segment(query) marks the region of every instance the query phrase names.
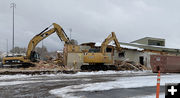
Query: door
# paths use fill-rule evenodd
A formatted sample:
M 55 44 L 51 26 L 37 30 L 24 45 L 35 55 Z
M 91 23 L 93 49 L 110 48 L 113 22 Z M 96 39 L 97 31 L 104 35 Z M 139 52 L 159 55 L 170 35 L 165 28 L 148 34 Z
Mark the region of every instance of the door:
M 145 57 L 141 56 L 139 58 L 139 63 L 142 65 L 144 65 L 144 58 Z

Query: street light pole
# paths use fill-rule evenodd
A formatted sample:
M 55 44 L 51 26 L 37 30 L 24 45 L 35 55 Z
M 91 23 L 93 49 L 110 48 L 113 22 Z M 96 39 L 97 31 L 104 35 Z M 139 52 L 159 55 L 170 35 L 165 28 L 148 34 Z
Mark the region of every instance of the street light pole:
M 8 39 L 6 39 L 7 43 L 6 42 L 7 46 L 7 51 L 6 49 L 7 53 L 7 57 L 8 55 Z
M 71 41 L 71 36 L 72 28 L 69 29 L 70 33 L 70 39 Z
M 12 51 L 13 49 L 12 53 L 14 57 L 14 9 L 16 6 L 16 4 L 15 3 L 11 3 L 11 8 L 13 8 L 13 30 L 12 43 Z

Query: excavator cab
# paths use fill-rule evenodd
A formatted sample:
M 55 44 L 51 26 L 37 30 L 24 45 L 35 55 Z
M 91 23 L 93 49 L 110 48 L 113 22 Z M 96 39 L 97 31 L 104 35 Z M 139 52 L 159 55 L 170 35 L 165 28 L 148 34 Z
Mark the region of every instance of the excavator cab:
M 91 53 L 95 53 L 100 52 L 100 49 L 96 48 L 90 48 L 88 52 Z
M 30 59 L 32 62 L 36 62 L 40 59 L 39 55 L 40 54 L 35 51 L 31 51 Z

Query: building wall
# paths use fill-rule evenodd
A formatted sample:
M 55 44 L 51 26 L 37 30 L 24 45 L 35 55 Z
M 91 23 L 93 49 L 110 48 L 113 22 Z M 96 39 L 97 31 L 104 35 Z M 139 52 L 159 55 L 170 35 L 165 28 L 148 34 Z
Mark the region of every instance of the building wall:
M 139 62 L 139 56 L 143 56 L 143 52 L 132 49 L 125 49 L 123 50 L 124 54 L 124 57 L 119 57 L 118 51 L 117 53 L 115 50 L 114 55 L 114 60 L 123 60 L 130 61 Z
M 140 52 L 136 50 L 125 50 L 125 58 L 130 61 L 139 62 L 139 56 L 143 55 L 143 52 Z
M 150 61 L 150 56 L 153 55 L 159 55 L 159 53 L 148 52 L 144 52 L 142 56 L 144 57 L 144 63 L 147 68 L 151 68 Z
M 150 55 L 156 55 L 160 53 L 146 52 L 140 51 L 129 49 L 123 50 L 124 52 L 124 58 L 121 58 L 120 60 L 132 61 L 138 63 L 140 63 L 140 57 L 144 58 L 143 59 L 143 61 L 144 65 L 148 68 L 151 68 L 150 63 Z M 114 57 L 115 56 L 114 58 L 116 59 L 119 59 L 118 57 L 118 53 L 115 53 Z
M 80 69 L 81 65 L 83 65 L 83 60 L 84 54 L 82 53 L 68 53 L 67 56 L 67 66 L 70 68 L 76 69 Z
M 138 58 L 143 56 L 144 58 L 144 53 L 142 51 L 138 51 L 134 49 L 125 49 L 123 50 L 124 54 L 124 57 L 119 57 L 118 53 L 119 55 L 119 53 L 115 51 L 114 54 L 114 60 L 118 60 L 131 61 L 138 63 L 139 63 L 140 59 Z M 144 60 L 144 62 L 145 62 L 145 61 Z

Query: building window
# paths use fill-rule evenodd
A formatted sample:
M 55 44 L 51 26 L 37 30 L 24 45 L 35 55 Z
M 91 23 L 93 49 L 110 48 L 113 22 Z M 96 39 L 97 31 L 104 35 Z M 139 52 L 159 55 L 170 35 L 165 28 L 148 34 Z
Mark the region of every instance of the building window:
M 162 41 L 152 40 L 148 40 L 148 45 L 163 46 L 164 46 L 164 43 L 166 42 Z
M 120 57 L 125 57 L 125 52 L 122 52 L 117 55 Z
M 112 48 L 106 48 L 106 52 L 112 52 Z
M 161 44 L 159 43 L 157 43 L 157 46 L 161 46 Z

